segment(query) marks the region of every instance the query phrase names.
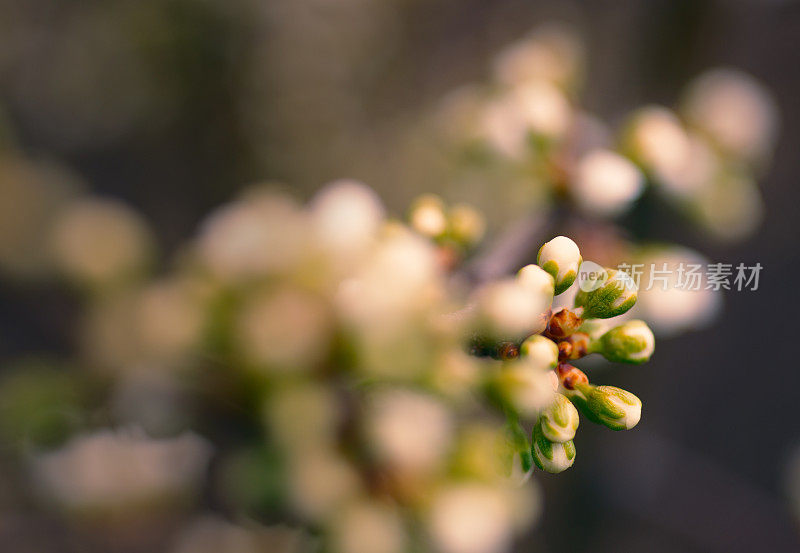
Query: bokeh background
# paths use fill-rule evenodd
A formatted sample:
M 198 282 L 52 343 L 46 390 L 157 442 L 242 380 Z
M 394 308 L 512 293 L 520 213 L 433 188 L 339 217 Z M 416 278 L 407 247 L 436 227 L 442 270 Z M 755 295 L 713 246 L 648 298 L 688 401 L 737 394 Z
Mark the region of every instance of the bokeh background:
M 561 476 L 542 475 L 545 503 L 544 518 L 517 546 L 520 551 L 787 552 L 800 550 L 798 521 L 792 516 L 788 466 L 800 439 L 795 317 L 798 308 L 800 169 L 796 157 L 800 139 L 800 3 L 786 0 L 599 2 L 550 2 L 506 0 L 124 0 L 112 1 L 0 0 L 0 142 L 70 175 L 70 185 L 127 202 L 146 217 L 164 258 L 190 237 L 205 214 L 250 183 L 273 180 L 303 199 L 337 176 L 357 178 L 376 188 L 392 211 L 399 214 L 419 192 L 442 190 L 445 174 L 420 124 L 449 90 L 486 77 L 492 55 L 539 24 L 554 20 L 574 25 L 589 47 L 582 104 L 611 122 L 642 103 L 674 104 L 683 84 L 709 66 L 734 66 L 753 74 L 773 92 L 781 113 L 779 140 L 770 171 L 760 180 L 767 213 L 758 231 L 746 240 L 724 245 L 665 210 L 652 213 L 651 238 L 683 243 L 720 262 L 764 265 L 759 291 L 727 293 L 724 315 L 711 327 L 660 342 L 652 363 L 632 369 L 609 369 L 609 379 L 641 396 L 646 412 L 636 431 L 608 437 L 601 429 L 583 429 L 579 463 Z M 35 355 L 64 356 L 74 350 L 79 301 L 70 287 L 32 277 L 4 276 L 0 282 L 0 355 L 5 363 Z M 127 550 L 112 543 L 83 542 L 33 505 L 16 478 L 0 477 L 0 551 L 59 551 Z M 167 549 L 169 527 L 148 541 L 149 551 Z M 14 210 L 14 197 L 0 197 L 3 214 Z

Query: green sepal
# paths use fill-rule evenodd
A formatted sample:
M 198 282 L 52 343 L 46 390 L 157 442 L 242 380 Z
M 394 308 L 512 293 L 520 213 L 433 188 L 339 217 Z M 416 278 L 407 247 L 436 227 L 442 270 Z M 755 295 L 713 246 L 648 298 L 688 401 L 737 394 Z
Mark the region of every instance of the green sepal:
M 615 317 L 625 313 L 637 302 L 637 291 L 628 289 L 625 282 L 621 280 L 629 277 L 617 277 L 618 271 L 611 269 L 607 269 L 601 286 L 588 292 L 581 289 L 576 295 L 574 305 L 583 308 L 582 318 L 587 319 L 605 319 Z
M 576 449 L 572 440 L 564 442 L 552 442 L 545 437 L 539 424 L 534 427 L 533 436 L 533 441 L 531 449 L 532 458 L 538 468 L 547 472 L 554 473 L 560 473 L 573 465 L 576 454 Z

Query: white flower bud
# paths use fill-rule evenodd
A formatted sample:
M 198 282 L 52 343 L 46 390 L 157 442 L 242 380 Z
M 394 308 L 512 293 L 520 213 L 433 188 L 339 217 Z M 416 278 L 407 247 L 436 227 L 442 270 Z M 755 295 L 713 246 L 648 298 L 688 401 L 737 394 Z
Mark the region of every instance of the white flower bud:
M 581 283 L 581 289 L 575 296 L 575 306 L 583 308 L 582 318 L 587 319 L 597 318 L 606 319 L 620 315 L 628 311 L 636 302 L 638 289 L 633 279 L 625 272 L 612 269 L 608 269 Z
M 471 245 L 477 243 L 483 238 L 486 228 L 486 223 L 484 217 L 480 211 L 469 205 L 463 203 L 454 205 L 450 210 L 449 217 L 449 228 L 453 238 L 464 244 Z
M 774 100 L 765 88 L 749 75 L 736 70 L 724 69 L 717 69 L 702 75 L 689 86 L 687 95 L 684 101 L 683 111 L 690 122 L 704 132 L 724 151 L 735 156 L 749 160 L 763 158 L 770 150 L 774 143 L 778 122 L 778 115 Z
M 563 136 L 568 130 L 572 117 L 572 109 L 564 94 L 557 88 L 551 84 L 539 81 L 528 83 L 518 86 L 512 90 L 511 96 L 518 110 L 518 115 L 526 125 L 528 132 L 552 139 L 557 139 Z
M 357 181 L 344 179 L 331 182 L 316 194 L 310 204 L 311 222 L 315 232 L 315 238 L 319 243 L 332 257 L 343 256 L 347 262 L 359 254 L 363 254 L 365 249 L 373 243 L 384 218 L 384 209 L 378 196 L 372 189 Z
M 611 361 L 640 364 L 649 360 L 655 348 L 655 339 L 653 333 L 644 321 L 638 320 L 631 320 L 606 332 L 602 337 L 590 346 L 590 350 L 599 352 L 607 359 Z
M 442 402 L 431 396 L 402 389 L 386 389 L 373 394 L 370 399 L 366 419 L 366 433 L 376 459 L 383 464 L 408 474 L 428 474 L 440 467 L 449 449 L 453 433 L 453 421 L 450 413 Z
M 520 338 L 543 331 L 547 323 L 547 314 L 553 297 L 544 293 L 538 293 L 523 283 L 515 279 L 506 279 L 487 284 L 477 292 L 477 303 L 482 323 L 490 334 L 510 339 Z
M 624 430 L 633 428 L 640 421 L 642 405 L 641 400 L 633 394 L 622 389 L 610 386 L 594 386 L 590 384 L 580 384 L 573 390 L 567 390 L 566 394 L 587 418 L 598 424 L 602 424 L 613 430 Z
M 696 218 L 702 225 L 719 239 L 732 241 L 743 238 L 753 233 L 763 218 L 765 208 L 761 194 L 753 177 L 744 172 L 729 171 L 721 174 L 693 197 L 691 207 Z
M 555 393 L 551 385 L 550 371 L 532 367 L 520 362 L 515 362 L 502 369 L 496 376 L 496 384 L 499 394 L 520 416 L 530 419 L 537 417 L 539 413 L 553 402 Z
M 579 161 L 571 191 L 575 201 L 585 211 L 603 216 L 612 216 L 620 214 L 630 206 L 642 193 L 644 182 L 642 174 L 634 164 L 619 154 L 606 150 L 599 149 L 588 153 Z
M 577 410 L 571 402 L 563 394 L 555 394 L 555 400 L 551 406 L 542 412 L 539 420 L 539 424 L 544 435 L 549 441 L 563 443 L 573 439 L 579 424 L 579 416 Z
M 493 64 L 494 77 L 500 84 L 510 86 L 527 82 L 549 82 L 566 89 L 575 85 L 580 78 L 585 56 L 583 45 L 574 30 L 560 25 L 549 24 L 538 28 L 529 36 L 510 45 L 500 52 Z
M 416 199 L 411 207 L 409 216 L 410 224 L 416 231 L 425 236 L 433 238 L 440 236 L 447 230 L 447 220 L 443 201 L 438 196 L 431 194 L 426 194 Z
M 387 503 L 380 503 L 376 501 L 360 499 L 342 508 L 334 515 L 330 530 L 331 548 L 332 553 L 401 553 L 407 550 L 407 533 L 401 516 L 396 507 Z
M 533 335 L 525 340 L 520 347 L 520 355 L 522 360 L 537 367 L 553 369 L 557 364 L 559 352 L 558 347 L 553 341 L 541 335 Z
M 544 296 L 548 297 L 552 300 L 554 293 L 554 277 L 537 265 L 529 264 L 518 271 L 517 276 L 517 281 L 534 291 Z
M 88 198 L 76 201 L 64 207 L 53 224 L 52 249 L 57 266 L 65 275 L 81 283 L 93 285 L 103 285 L 139 276 L 148 263 L 152 250 L 152 237 L 145 223 L 137 213 L 121 202 L 96 198 Z
M 573 441 L 559 442 L 554 442 L 548 439 L 544 434 L 539 424 L 534 428 L 533 437 L 532 455 L 535 464 L 541 469 L 551 473 L 559 473 L 571 467 L 574 462 L 576 453 L 575 447 Z
M 506 551 L 513 536 L 513 518 L 512 507 L 502 489 L 487 484 L 471 483 L 460 483 L 450 485 L 437 490 L 433 499 L 426 522 L 431 539 L 437 550 L 443 553 L 481 553 Z
M 575 280 L 582 260 L 578 246 L 570 239 L 564 236 L 557 236 L 542 246 L 538 253 L 537 264 L 555 279 L 555 295 L 562 294 Z
M 689 138 L 680 121 L 672 111 L 666 108 L 658 106 L 649 106 L 636 111 L 626 131 L 626 146 L 631 155 L 646 169 L 660 178 L 664 174 L 673 174 L 685 165 L 690 153 L 690 145 Z

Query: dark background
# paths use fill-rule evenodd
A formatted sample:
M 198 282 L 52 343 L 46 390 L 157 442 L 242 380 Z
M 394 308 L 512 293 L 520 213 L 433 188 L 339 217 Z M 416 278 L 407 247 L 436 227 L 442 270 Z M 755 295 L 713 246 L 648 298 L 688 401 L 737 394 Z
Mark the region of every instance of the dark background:
M 588 43 L 589 61 L 583 104 L 611 122 L 641 103 L 673 104 L 682 84 L 707 67 L 727 64 L 754 74 L 774 92 L 780 107 L 782 128 L 772 170 L 761 180 L 767 215 L 757 235 L 734 245 L 720 245 L 693 228 L 683 228 L 666 214 L 654 223 L 655 237 L 686 244 L 721 262 L 764 265 L 759 291 L 728 293 L 723 317 L 709 329 L 659 342 L 655 358 L 645 366 L 608 372 L 608 380 L 641 396 L 645 414 L 636 431 L 607 437 L 599 427 L 581 426 L 581 461 L 563 475 L 543 477 L 547 504 L 541 525 L 519 549 L 532 551 L 773 552 L 799 551 L 798 526 L 787 508 L 786 465 L 800 438 L 797 410 L 800 370 L 796 361 L 800 222 L 800 165 L 800 3 L 780 0 L 745 1 L 553 2 L 494 0 L 283 2 L 174 0 L 126 1 L 0 0 L 0 100 L 25 155 L 58 160 L 78 173 L 93 192 L 124 199 L 142 212 L 155 229 L 164 253 L 190 237 L 202 216 L 248 182 L 276 178 L 304 197 L 326 181 L 343 175 L 362 178 L 382 193 L 396 212 L 430 183 L 401 167 L 408 158 L 398 136 L 451 87 L 483 77 L 492 54 L 536 25 L 554 18 L 575 24 Z M 8 358 L 39 351 L 70 352 L 75 301 L 60 289 L 5 281 L 0 292 L 0 353 Z

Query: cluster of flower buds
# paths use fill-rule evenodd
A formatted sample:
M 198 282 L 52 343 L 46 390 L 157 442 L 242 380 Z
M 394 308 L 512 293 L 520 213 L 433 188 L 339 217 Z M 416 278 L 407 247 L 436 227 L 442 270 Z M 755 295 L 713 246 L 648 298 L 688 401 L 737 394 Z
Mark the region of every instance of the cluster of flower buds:
M 541 246 L 536 265 L 525 266 L 513 280 L 505 281 L 504 286 L 517 288 L 518 292 L 510 295 L 524 300 L 527 292 L 529 304 L 538 306 L 539 312 L 527 308 L 510 316 L 515 323 L 506 325 L 489 308 L 492 302 L 479 304 L 483 317 L 496 321 L 494 337 L 503 331 L 510 332 L 504 341 L 498 341 L 493 354 L 503 362 L 490 385 L 492 396 L 502 403 L 512 428 L 511 450 L 519 455 L 519 464 L 525 471 L 530 458 L 539 469 L 554 473 L 562 472 L 574 463 L 576 452 L 574 439 L 579 423 L 579 410 L 587 419 L 615 430 L 630 429 L 638 423 L 641 413 L 641 402 L 635 395 L 615 387 L 592 385 L 584 372 L 568 363 L 596 352 L 610 361 L 637 364 L 647 361 L 654 352 L 654 335 L 642 320 L 629 320 L 610 328 L 596 322 L 622 316 L 636 303 L 637 287 L 626 273 L 600 267 L 576 282 L 581 262 L 580 249 L 570 238 L 559 236 Z M 575 296 L 574 308 L 552 312 L 551 305 L 554 296 L 563 293 L 572 285 L 579 288 Z M 534 421 L 530 442 L 523 438 L 519 420 Z M 528 324 L 529 336 L 518 339 L 524 322 Z
M 633 111 L 618 130 L 573 103 L 579 94 L 585 55 L 583 43 L 566 27 L 544 27 L 508 47 L 497 56 L 491 84 L 463 87 L 447 98 L 440 117 L 458 153 L 479 151 L 480 155 L 456 156 L 459 163 L 471 171 L 480 170 L 483 182 L 490 182 L 494 174 L 509 188 L 509 182 L 524 181 L 531 187 L 550 188 L 556 195 L 527 194 L 533 203 L 546 202 L 548 197 L 565 198 L 580 211 L 597 218 L 614 218 L 635 207 L 637 200 L 651 184 L 700 226 L 722 239 L 740 238 L 753 231 L 762 214 L 762 199 L 755 180 L 770 159 L 779 125 L 776 104 L 770 93 L 756 79 L 741 71 L 717 68 L 707 71 L 689 84 L 675 109 L 651 104 Z M 515 190 L 514 198 L 523 196 Z
M 458 203 L 448 206 L 439 196 L 432 194 L 426 194 L 417 198 L 410 208 L 408 217 L 410 226 L 418 233 L 435 241 L 439 247 L 440 256 L 445 266 L 452 267 L 464 257 L 465 253 L 478 243 L 483 238 L 485 231 L 485 221 L 482 213 L 467 203 Z

